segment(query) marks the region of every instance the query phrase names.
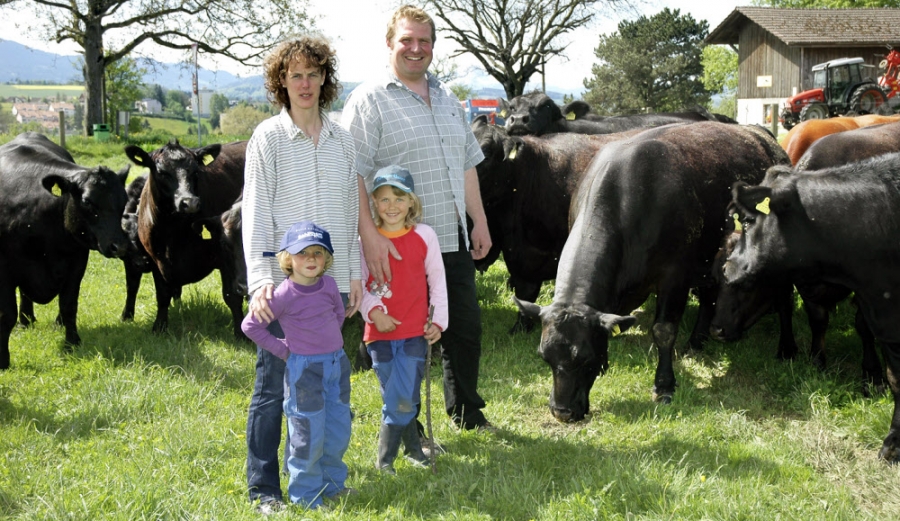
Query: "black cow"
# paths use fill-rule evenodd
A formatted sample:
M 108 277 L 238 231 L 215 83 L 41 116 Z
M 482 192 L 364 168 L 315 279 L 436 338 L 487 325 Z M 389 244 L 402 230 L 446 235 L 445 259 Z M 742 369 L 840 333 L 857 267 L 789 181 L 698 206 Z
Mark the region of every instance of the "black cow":
M 502 253 L 509 273 L 509 283 L 519 300 L 532 301 L 537 300 L 542 282 L 555 279 L 560 255 L 568 235 L 568 212 L 570 200 L 596 152 L 606 144 L 639 133 L 642 129 L 607 135 L 586 135 L 563 133 L 537 137 L 533 136 L 509 137 L 504 128 L 487 124 L 486 118 L 481 116 L 473 122 L 472 129 L 486 158 L 477 166 L 481 196 L 493 244 L 488 256 L 476 262 L 477 269 L 486 270 Z M 533 329 L 533 320 L 520 313 L 510 333 Z
M 652 292 L 658 296 L 651 334 L 660 354 L 652 393 L 655 400 L 670 402 L 676 385 L 672 363 L 677 331 L 691 288 L 698 288 L 700 313 L 689 343 L 698 349 L 708 333 L 715 290 L 708 275 L 722 236 L 721 218 L 728 203 L 730 186 L 737 180 L 758 181 L 772 164 L 788 162 L 787 156 L 772 136 L 761 129 L 713 122 L 651 128 L 631 138 L 606 145 L 596 156 L 571 205 L 571 230 L 560 259 L 553 304 L 543 308 L 531 303 L 519 303 L 522 310 L 543 320 L 540 354 L 551 367 L 554 382 L 550 402 L 551 413 L 560 421 L 581 420 L 589 410 L 589 392 L 597 376 L 608 368 L 608 337 L 628 329 L 637 319 L 626 314 L 640 306 Z
M 575 100 L 562 107 L 561 112 L 566 119 L 569 120 L 583 119 L 591 121 L 601 121 L 607 118 L 607 116 L 602 116 L 592 112 L 590 105 L 582 100 Z
M 0 147 L 0 369 L 7 369 L 10 363 L 9 338 L 16 321 L 16 287 L 28 301 L 46 304 L 59 295 L 59 320 L 65 328 L 65 341 L 68 346 L 80 344 L 76 321 L 80 284 L 87 266 L 89 250 L 93 249 L 108 257 L 123 256 L 127 248 L 127 239 L 121 227 L 121 219 L 126 202 L 125 183 L 129 167 L 115 173 L 105 167 L 88 168 L 77 165 L 69 153 L 40 134 L 26 132 Z
M 726 284 L 723 272 L 725 261 L 741 238 L 741 229 L 728 234 L 722 249 L 717 253 L 713 268 L 713 276 L 718 287 L 715 310 L 710 329 L 711 336 L 722 341 L 735 341 L 764 315 L 771 311 L 778 315 L 780 331 L 777 353 L 778 359 L 794 359 L 798 351 L 792 328 L 792 318 L 794 306 L 793 290 L 795 285 L 803 301 L 811 332 L 810 354 L 813 364 L 821 370 L 826 368 L 825 341 L 831 310 L 851 294 L 850 290 L 841 286 L 821 281 L 802 273 L 769 277 L 751 286 Z M 857 309 L 855 327 L 862 341 L 863 395 L 881 392 L 884 386 L 883 371 L 875 349 L 875 340 L 862 315 L 861 310 Z
M 231 207 L 242 193 L 246 141 L 188 149 L 174 141 L 150 153 L 136 146 L 125 147 L 126 154 L 136 164 L 149 169 L 148 179 L 141 194 L 138 212 L 138 225 L 140 241 L 155 264 L 153 271 L 157 305 L 157 313 L 153 328 L 155 332 L 165 331 L 168 326 L 168 308 L 172 298 L 179 294 L 182 286 L 201 280 L 218 268 L 222 276 L 223 296 L 232 314 L 234 335 L 239 338 L 245 338 L 239 324 L 243 317 L 243 297 L 238 289 L 234 287 L 234 274 L 223 256 L 220 244 L 212 238 L 210 229 L 196 222 L 210 218 L 218 218 Z
M 900 272 L 897 268 L 900 257 L 900 212 L 900 154 L 889 154 L 847 165 L 811 172 L 794 172 L 784 167 L 771 168 L 759 187 L 737 182 L 733 189 L 733 200 L 747 225 L 724 267 L 725 280 L 733 284 L 751 284 L 763 278 L 799 270 L 853 290 L 866 322 L 881 345 L 887 371 L 887 380 L 894 398 L 894 410 L 889 430 L 879 454 L 880 458 L 893 462 L 900 461 L 900 302 Z
M 570 120 L 565 117 L 557 104 L 545 94 L 540 92 L 532 92 L 502 103 L 500 109 L 506 119 L 506 128 L 510 135 L 539 135 L 561 132 L 567 132 L 587 134 L 604 134 L 621 132 L 637 128 L 646 128 L 687 121 L 716 121 L 715 117 L 703 109 L 674 113 L 658 113 L 608 117 L 598 121 L 583 118 Z

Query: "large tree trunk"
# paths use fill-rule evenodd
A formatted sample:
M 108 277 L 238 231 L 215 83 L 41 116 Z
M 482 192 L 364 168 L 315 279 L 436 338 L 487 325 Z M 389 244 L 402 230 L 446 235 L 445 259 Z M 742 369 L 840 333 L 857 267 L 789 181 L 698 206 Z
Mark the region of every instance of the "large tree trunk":
M 93 134 L 93 124 L 103 123 L 104 114 L 102 109 L 103 93 L 103 85 L 106 61 L 103 52 L 103 43 L 100 19 L 89 19 L 85 23 L 84 41 L 81 43 L 84 50 L 84 69 L 85 91 L 86 98 L 85 103 L 84 133 L 88 136 Z

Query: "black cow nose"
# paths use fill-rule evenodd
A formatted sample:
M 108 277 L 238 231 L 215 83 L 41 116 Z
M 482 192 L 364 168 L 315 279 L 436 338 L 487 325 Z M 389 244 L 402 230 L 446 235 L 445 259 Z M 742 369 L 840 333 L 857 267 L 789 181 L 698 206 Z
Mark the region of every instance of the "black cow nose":
M 714 326 L 710 326 L 710 332 L 711 336 L 717 340 L 722 340 L 724 335 L 724 332 L 722 328 Z
M 568 409 L 555 407 L 551 407 L 551 411 L 553 415 L 558 421 L 563 422 L 570 422 L 572 419 L 572 411 Z
M 185 213 L 196 213 L 199 209 L 199 198 L 195 197 L 191 197 L 189 198 L 183 198 L 179 200 L 178 211 Z

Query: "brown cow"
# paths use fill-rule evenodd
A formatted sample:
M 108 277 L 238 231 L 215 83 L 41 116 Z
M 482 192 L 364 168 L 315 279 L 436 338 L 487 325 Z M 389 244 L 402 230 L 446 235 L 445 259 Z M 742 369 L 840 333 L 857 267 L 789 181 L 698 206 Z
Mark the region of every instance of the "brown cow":
M 787 152 L 792 164 L 796 165 L 807 149 L 817 140 L 827 135 L 877 124 L 896 122 L 900 121 L 900 116 L 883 116 L 874 114 L 854 117 L 840 117 L 818 120 L 809 120 L 802 122 L 790 130 L 782 142 L 782 146 Z

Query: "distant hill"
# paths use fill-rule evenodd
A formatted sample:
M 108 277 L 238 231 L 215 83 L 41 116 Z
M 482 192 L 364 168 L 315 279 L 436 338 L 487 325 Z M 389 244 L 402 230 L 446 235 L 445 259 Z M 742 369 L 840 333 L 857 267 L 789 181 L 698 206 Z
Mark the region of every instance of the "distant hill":
M 0 83 L 29 82 L 41 81 L 60 84 L 81 83 L 83 79 L 79 55 L 63 56 L 33 49 L 10 40 L 0 40 Z M 265 101 L 265 90 L 261 74 L 245 77 L 237 76 L 225 71 L 213 71 L 201 68 L 197 77 L 200 88 L 211 89 L 233 100 Z M 192 88 L 192 70 L 184 63 L 164 63 L 148 58 L 139 58 L 137 63 L 148 71 L 143 78 L 145 84 L 158 84 L 168 89 L 175 89 L 190 92 Z M 476 98 L 501 98 L 506 96 L 499 83 L 482 71 L 479 75 L 462 79 L 473 87 Z M 562 89 L 557 90 L 548 85 L 548 96 L 557 101 L 561 101 L 564 93 L 580 98 L 582 91 Z M 343 84 L 341 99 L 345 98 L 359 83 L 348 82 Z M 534 87 L 529 82 L 529 90 Z

